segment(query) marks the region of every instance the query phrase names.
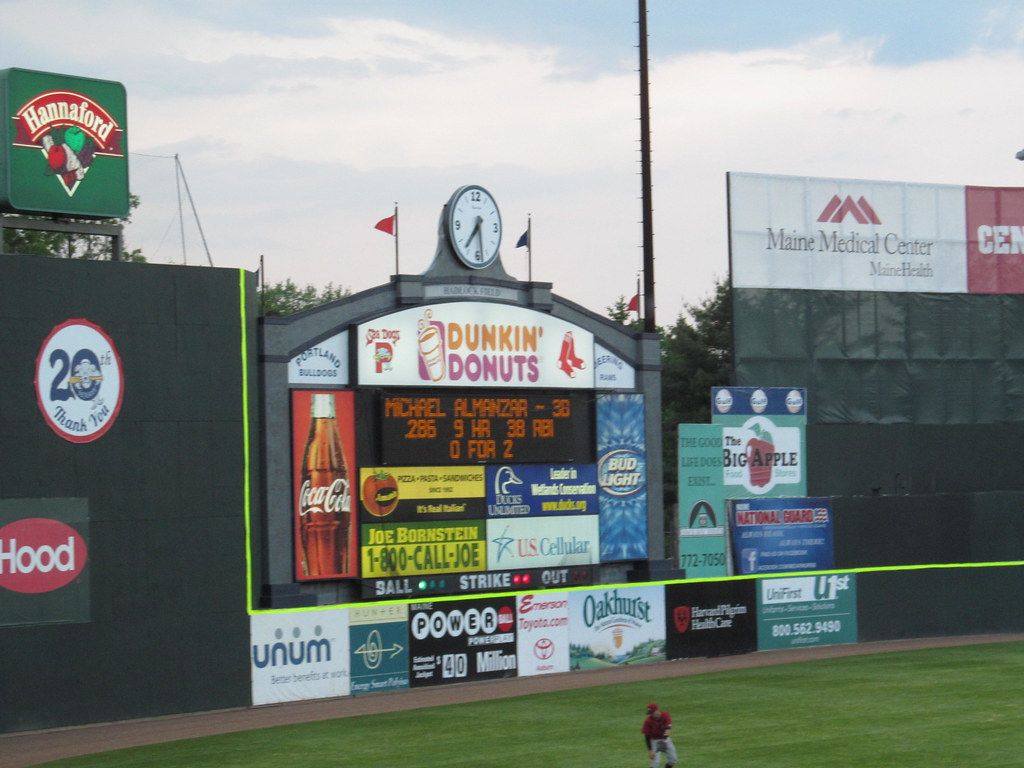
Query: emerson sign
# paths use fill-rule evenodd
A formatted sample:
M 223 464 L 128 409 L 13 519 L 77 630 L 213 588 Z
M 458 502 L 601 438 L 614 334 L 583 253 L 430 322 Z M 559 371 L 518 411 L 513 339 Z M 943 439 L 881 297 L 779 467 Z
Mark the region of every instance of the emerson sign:
M 0 71 L 0 103 L 3 111 L 0 135 L 0 210 L 31 214 L 48 213 L 93 218 L 124 218 L 129 212 L 127 124 L 126 95 L 122 83 L 12 68 Z

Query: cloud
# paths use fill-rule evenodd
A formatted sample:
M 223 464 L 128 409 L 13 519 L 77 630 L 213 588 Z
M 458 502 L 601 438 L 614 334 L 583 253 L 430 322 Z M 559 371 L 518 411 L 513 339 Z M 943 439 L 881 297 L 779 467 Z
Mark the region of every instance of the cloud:
M 61 22 L 85 42 L 117 38 L 117 45 L 39 46 L 37 4 L 6 2 L 0 44 L 33 57 L 24 65 L 120 80 L 127 85 L 132 152 L 181 156 L 215 263 L 254 269 L 262 252 L 267 258 L 270 278 L 347 285 L 358 291 L 387 281 L 393 267 L 393 241 L 371 227 L 400 202 L 402 272 L 424 270 L 435 254 L 439 210 L 456 186 L 480 182 L 496 195 L 505 221 L 503 260 L 512 275 L 554 283 L 554 291 L 599 312 L 634 290 L 641 252 L 637 77 L 631 51 L 609 51 L 605 67 L 576 70 L 567 47 L 479 38 L 456 27 L 429 28 L 385 18 L 296 18 L 276 28 L 222 18 L 181 18 L 167 4 L 62 5 Z M 1021 32 L 1023 16 L 1010 10 L 993 20 L 972 51 L 959 57 L 898 66 L 880 63 L 886 37 L 848 38 L 838 32 L 815 35 L 791 45 L 661 56 L 651 61 L 655 258 L 659 323 L 671 323 L 684 306 L 710 295 L 713 279 L 727 276 L 725 173 L 730 170 L 781 174 L 888 179 L 932 183 L 1020 185 L 1024 166 L 1011 157 L 1023 145 L 1010 84 L 1023 81 L 1024 61 L 1010 39 Z M 143 200 L 127 238 L 156 259 L 181 261 L 173 165 L 170 160 L 134 155 L 130 170 L 133 189 Z M 533 265 L 513 244 L 533 214 Z M 188 221 L 189 262 L 205 262 L 192 221 Z

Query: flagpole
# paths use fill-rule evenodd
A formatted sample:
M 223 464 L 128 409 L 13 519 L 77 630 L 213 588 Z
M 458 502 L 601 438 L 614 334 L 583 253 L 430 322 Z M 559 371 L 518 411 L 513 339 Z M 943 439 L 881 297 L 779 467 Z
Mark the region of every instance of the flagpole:
M 642 271 L 638 270 L 637 275 L 637 292 L 636 294 L 638 298 L 637 305 L 637 319 L 639 320 L 641 316 L 640 313 L 640 303 L 641 305 L 640 296 L 640 291 L 641 281 L 640 277 Z
M 532 283 L 532 231 L 531 233 L 532 223 L 531 216 L 528 212 L 527 243 L 528 269 L 528 281 Z
M 394 216 L 394 227 L 395 231 L 394 233 L 395 243 L 395 275 L 399 275 L 399 229 L 398 206 L 397 201 L 395 201 Z

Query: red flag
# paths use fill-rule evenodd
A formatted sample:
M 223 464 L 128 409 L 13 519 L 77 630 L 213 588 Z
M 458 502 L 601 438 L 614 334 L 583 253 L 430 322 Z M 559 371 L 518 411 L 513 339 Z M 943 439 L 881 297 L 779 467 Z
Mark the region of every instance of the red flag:
M 394 229 L 396 216 L 392 215 L 381 220 L 376 223 L 375 228 L 390 235 L 394 235 Z
M 639 313 L 639 303 L 640 297 L 638 293 L 631 298 L 627 307 L 627 311 Z

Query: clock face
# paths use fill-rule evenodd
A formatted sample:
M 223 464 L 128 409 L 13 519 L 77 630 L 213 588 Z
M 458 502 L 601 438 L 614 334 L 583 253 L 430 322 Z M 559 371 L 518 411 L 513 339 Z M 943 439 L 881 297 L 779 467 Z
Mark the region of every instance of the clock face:
M 448 237 L 455 254 L 468 267 L 478 269 L 488 266 L 497 258 L 502 232 L 500 212 L 493 198 L 488 191 L 474 184 L 458 189 L 449 202 L 446 220 Z

